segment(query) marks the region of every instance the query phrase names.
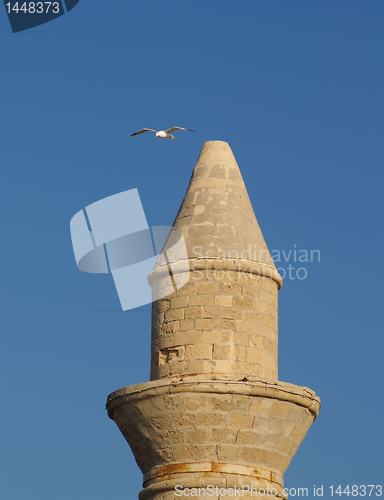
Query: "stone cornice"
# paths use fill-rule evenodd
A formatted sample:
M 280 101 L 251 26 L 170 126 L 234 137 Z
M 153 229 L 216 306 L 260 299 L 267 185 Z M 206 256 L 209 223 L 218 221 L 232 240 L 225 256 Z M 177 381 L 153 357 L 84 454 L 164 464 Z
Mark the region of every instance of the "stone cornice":
M 192 377 L 184 379 L 163 379 L 125 387 L 109 395 L 107 403 L 107 408 L 109 416 L 113 418 L 114 409 L 133 400 L 144 399 L 169 394 L 173 394 L 182 392 L 187 393 L 205 393 L 242 395 L 246 396 L 271 398 L 289 402 L 296 404 L 305 408 L 316 418 L 320 409 L 320 399 L 311 389 L 283 382 L 273 383 L 258 381 L 243 380 L 239 381 L 222 379 L 210 380 L 202 376 Z
M 169 279 L 169 273 L 175 274 L 184 273 L 192 271 L 228 271 L 248 273 L 269 278 L 275 281 L 280 289 L 283 282 L 282 278 L 275 267 L 267 265 L 263 262 L 244 259 L 222 258 L 208 258 L 203 257 L 199 258 L 192 258 L 168 263 L 170 264 L 157 266 L 148 277 L 150 285 L 165 277 Z
M 180 474 L 202 472 L 206 474 L 211 472 L 212 473 L 233 474 L 250 477 L 262 480 L 265 480 L 282 488 L 284 479 L 282 474 L 266 469 L 247 466 L 239 464 L 212 462 L 192 462 L 190 463 L 182 463 L 170 464 L 153 468 L 143 476 L 143 481 L 145 486 L 152 481 L 166 480 L 171 479 L 173 475 Z

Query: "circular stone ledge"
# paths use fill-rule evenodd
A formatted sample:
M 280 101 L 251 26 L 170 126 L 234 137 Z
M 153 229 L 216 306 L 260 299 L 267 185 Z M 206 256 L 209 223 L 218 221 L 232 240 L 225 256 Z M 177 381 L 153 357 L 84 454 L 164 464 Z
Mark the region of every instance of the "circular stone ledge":
M 279 289 L 282 287 L 283 282 L 282 278 L 275 267 L 260 261 L 255 261 L 244 259 L 235 259 L 227 257 L 223 258 L 199 258 L 196 257 L 173 262 L 171 261 L 166 265 L 158 265 L 149 276 L 148 280 L 151 285 L 164 278 L 169 278 L 169 266 L 171 264 L 172 274 L 185 273 L 189 271 L 225 271 L 244 272 L 272 279 L 277 283 Z
M 272 383 L 258 380 L 249 380 L 243 381 L 224 379 L 208 379 L 204 376 L 192 376 L 184 378 L 164 379 L 124 387 L 110 394 L 107 400 L 107 409 L 109 417 L 113 419 L 113 411 L 122 405 L 127 403 L 157 396 L 168 395 L 182 392 L 216 394 L 228 394 L 245 396 L 271 398 L 296 404 L 305 408 L 313 415 L 314 419 L 318 416 L 320 409 L 320 398 L 316 395 L 314 391 L 306 387 L 299 386 L 285 382 Z

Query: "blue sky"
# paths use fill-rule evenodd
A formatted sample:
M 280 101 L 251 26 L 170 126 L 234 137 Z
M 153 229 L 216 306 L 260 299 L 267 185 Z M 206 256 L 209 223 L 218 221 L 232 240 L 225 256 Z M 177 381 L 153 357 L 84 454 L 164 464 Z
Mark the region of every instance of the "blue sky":
M 134 498 L 141 485 L 141 475 L 124 440 L 103 408 L 108 393 L 120 387 L 149 379 L 150 306 L 121 314 L 111 278 L 78 273 L 74 262 L 69 233 L 69 219 L 84 205 L 125 189 L 138 188 L 151 226 L 172 224 L 203 140 L 228 139 L 236 155 L 270 249 L 320 249 L 321 261 L 310 265 L 307 280 L 287 280 L 280 294 L 280 379 L 314 388 L 323 400 L 322 412 L 296 456 L 286 476 L 286 486 L 375 483 L 382 480 L 383 349 L 381 252 L 383 247 L 383 171 L 384 5 L 382 1 L 248 1 L 142 2 L 81 0 L 78 6 L 60 19 L 26 32 L 11 35 L 4 10 L 0 10 L 0 55 L 2 107 L 0 116 L 2 245 L 1 328 L 1 384 L 3 407 L 1 414 L 0 494 L 8 500 L 94 500 Z M 163 127 L 177 124 L 197 129 L 200 134 L 180 136 L 177 141 L 154 141 L 152 137 L 128 138 L 131 131 L 143 126 Z

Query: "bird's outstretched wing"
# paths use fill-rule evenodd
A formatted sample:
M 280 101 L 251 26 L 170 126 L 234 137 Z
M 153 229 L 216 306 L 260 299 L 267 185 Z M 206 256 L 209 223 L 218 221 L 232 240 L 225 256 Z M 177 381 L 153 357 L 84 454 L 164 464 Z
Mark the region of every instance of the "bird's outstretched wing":
M 172 133 L 176 131 L 185 131 L 198 132 L 195 130 L 183 127 L 175 126 L 174 126 L 170 128 L 165 130 L 165 132 L 170 133 Z
M 131 137 L 134 136 L 142 134 L 146 132 L 152 131 L 150 132 L 156 132 L 156 130 L 151 128 L 143 128 L 135 132 L 130 135 Z

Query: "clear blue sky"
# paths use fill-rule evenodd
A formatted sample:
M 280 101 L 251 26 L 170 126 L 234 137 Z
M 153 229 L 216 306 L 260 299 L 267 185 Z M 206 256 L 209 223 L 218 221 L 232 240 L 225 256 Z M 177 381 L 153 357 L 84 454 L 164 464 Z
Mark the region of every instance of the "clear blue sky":
M 78 273 L 74 262 L 69 235 L 69 220 L 76 211 L 91 202 L 126 189 L 138 187 L 150 225 L 170 225 L 178 209 L 202 142 L 207 139 L 229 140 L 239 162 L 266 239 L 272 249 L 321 249 L 321 261 L 310 266 L 308 280 L 287 280 L 280 294 L 280 379 L 312 387 L 321 396 L 324 408 L 286 475 L 287 486 L 340 483 L 370 483 L 382 481 L 383 420 L 383 302 L 381 256 L 383 246 L 384 74 L 384 3 L 380 1 L 242 1 L 148 2 L 81 0 L 78 6 L 60 19 L 30 31 L 11 35 L 4 10 L 0 9 L 1 127 L 1 324 L 1 498 L 9 500 L 122 500 L 134 498 L 142 482 L 129 449 L 103 408 L 108 393 L 123 386 L 149 379 L 150 306 L 121 314 L 111 278 Z M 141 126 L 163 127 L 177 124 L 200 130 L 199 135 L 180 136 L 177 141 L 156 141 L 146 136 L 130 139 L 128 133 Z

